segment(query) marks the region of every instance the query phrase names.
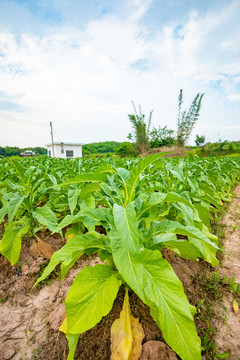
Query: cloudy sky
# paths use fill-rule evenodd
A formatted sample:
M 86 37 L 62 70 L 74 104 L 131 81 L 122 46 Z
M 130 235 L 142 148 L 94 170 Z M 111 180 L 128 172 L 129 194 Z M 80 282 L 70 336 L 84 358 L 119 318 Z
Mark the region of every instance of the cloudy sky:
M 153 126 L 166 126 L 176 130 L 177 112 L 177 100 L 180 88 L 183 89 L 184 105 L 187 109 L 197 92 L 204 92 L 201 114 L 191 141 L 193 145 L 196 134 L 205 135 L 208 141 L 229 140 L 240 140 L 240 0 L 46 0 L 0 0 L 0 146 L 42 146 L 51 141 L 49 121 L 53 122 L 55 141 L 81 142 L 86 143 L 111 140 L 126 141 L 131 128 L 128 118 L 128 113 L 133 113 L 131 101 L 142 107 L 143 112 L 147 115 L 153 110 Z

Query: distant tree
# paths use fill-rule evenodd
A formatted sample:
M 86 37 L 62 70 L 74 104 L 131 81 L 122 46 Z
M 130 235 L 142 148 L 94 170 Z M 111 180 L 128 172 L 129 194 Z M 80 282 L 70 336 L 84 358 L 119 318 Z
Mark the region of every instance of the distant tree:
M 47 150 L 45 148 L 41 147 L 35 147 L 30 150 L 32 150 L 36 153 L 35 154 L 43 155 L 47 155 Z
M 203 145 L 205 142 L 205 136 L 204 135 L 200 136 L 201 135 L 196 135 L 196 137 L 195 142 L 197 146 Z
M 132 103 L 134 110 L 134 114 L 128 114 L 129 119 L 132 125 L 133 131 L 133 133 L 128 135 L 128 139 L 134 139 L 134 140 L 136 147 L 137 152 L 141 154 L 145 153 L 148 149 L 149 143 L 149 135 L 151 123 L 152 115 L 153 111 L 150 112 L 147 123 L 146 121 L 144 113 L 143 115 L 140 105 L 138 112 L 137 110 L 134 103 L 132 101 Z
M 150 143 L 150 148 L 155 148 L 165 146 L 172 146 L 175 142 L 174 134 L 174 130 L 168 129 L 167 130 L 167 126 L 162 127 L 160 126 L 157 128 L 153 127 L 152 131 L 150 133 L 150 138 L 149 145 Z
M 204 94 L 199 93 L 197 94 L 192 102 L 188 111 L 184 110 L 182 113 L 183 95 L 183 91 L 181 88 L 180 91 L 178 99 L 178 112 L 177 133 L 177 144 L 182 147 L 185 146 L 190 136 L 194 126 L 199 117 L 200 113 L 201 106 L 202 100 Z
M 13 156 L 17 156 L 20 155 L 21 151 L 21 149 L 17 147 L 12 147 L 6 146 L 5 149 L 5 156 L 9 157 Z
M 134 147 L 132 143 L 126 142 L 124 142 L 120 144 L 118 148 L 116 148 L 115 152 L 122 157 L 131 156 L 135 156 L 136 154 L 135 148 Z
M 88 154 L 99 154 L 110 153 L 114 152 L 115 147 L 118 147 L 120 144 L 120 142 L 111 141 L 108 141 L 104 142 L 92 143 L 83 145 L 83 154 L 87 155 Z
M 5 148 L 4 147 L 0 147 L 0 156 L 5 156 L 6 152 L 5 153 Z

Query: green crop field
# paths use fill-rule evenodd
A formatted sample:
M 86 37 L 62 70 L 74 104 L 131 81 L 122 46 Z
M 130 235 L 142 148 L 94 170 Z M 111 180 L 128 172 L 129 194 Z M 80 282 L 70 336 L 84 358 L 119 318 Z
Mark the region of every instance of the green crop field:
M 91 267 L 87 266 L 76 276 L 65 301 L 67 318 L 61 329 L 66 333 L 69 345 L 68 360 L 73 359 L 79 335 L 94 327 L 110 310 L 122 284 L 136 293 L 143 302 L 148 305 L 152 316 L 160 328 L 167 343 L 183 360 L 201 360 L 201 343 L 196 331 L 194 320 L 195 309 L 188 301 L 181 283 L 168 261 L 162 257 L 161 249 L 170 249 L 183 259 L 195 260 L 202 259 L 214 266 L 218 264 L 216 253 L 219 249 L 217 237 L 211 233 L 210 227 L 213 217 L 222 212 L 224 203 L 229 202 L 232 196 L 232 187 L 237 184 L 240 177 L 240 157 L 204 158 L 164 158 L 157 154 L 143 159 L 61 159 L 39 158 L 22 159 L 16 158 L 0 159 L 0 222 L 4 223 L 4 230 L 0 245 L 1 254 L 13 265 L 19 260 L 21 245 L 27 235 L 33 239 L 37 233 L 47 231 L 60 234 L 63 239 L 63 247 L 53 254 L 48 265 L 36 283 L 43 282 L 60 263 L 62 279 L 83 254 L 91 255 L 96 253 L 104 263 Z

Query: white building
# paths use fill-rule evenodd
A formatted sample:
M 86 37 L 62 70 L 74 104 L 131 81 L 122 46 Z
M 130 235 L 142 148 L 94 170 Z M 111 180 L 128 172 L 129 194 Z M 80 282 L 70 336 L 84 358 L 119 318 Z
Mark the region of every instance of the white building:
M 69 158 L 69 157 L 73 158 L 82 157 L 82 145 L 84 145 L 85 144 L 77 143 L 70 143 L 56 142 L 52 144 L 46 144 L 47 149 L 47 153 L 49 157 L 64 158 Z M 54 150 L 53 148 L 54 146 Z

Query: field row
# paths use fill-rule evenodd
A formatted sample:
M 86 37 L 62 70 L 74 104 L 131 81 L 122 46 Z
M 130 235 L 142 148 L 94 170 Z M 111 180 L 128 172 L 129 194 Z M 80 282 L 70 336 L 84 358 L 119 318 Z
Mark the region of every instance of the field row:
M 20 159 L 16 158 L 0 161 L 0 222 L 4 223 L 4 232 L 0 244 L 1 254 L 7 258 L 13 266 L 18 260 L 21 250 L 21 244 L 26 237 L 37 238 L 39 233 L 48 231 L 59 234 L 65 239 L 63 247 L 52 255 L 50 262 L 37 282 L 44 280 L 60 263 L 61 277 L 65 276 L 71 268 L 83 254 L 90 255 L 96 253 L 105 264 L 85 268 L 76 276 L 65 302 L 67 317 L 60 330 L 66 333 L 70 349 L 68 360 L 73 359 L 79 335 L 96 325 L 103 317 L 109 313 L 121 285 L 125 285 L 127 301 L 128 288 L 132 289 L 144 303 L 150 307 L 151 315 L 159 326 L 167 343 L 184 360 L 201 360 L 201 346 L 194 323 L 195 308 L 189 304 L 181 283 L 168 262 L 161 255 L 162 248 L 170 249 L 182 258 L 197 261 L 200 257 L 214 266 L 218 264 L 216 253 L 219 249 L 217 237 L 211 234 L 210 227 L 212 219 L 217 219 L 219 212 L 223 212 L 223 204 L 230 201 L 233 187 L 240 177 L 240 157 L 206 158 L 179 158 L 167 159 L 158 154 L 141 160 L 101 159 L 90 160 L 86 159 L 56 159 L 42 158 Z M 129 354 L 136 350 L 129 348 Z M 125 312 L 129 307 L 125 304 Z

